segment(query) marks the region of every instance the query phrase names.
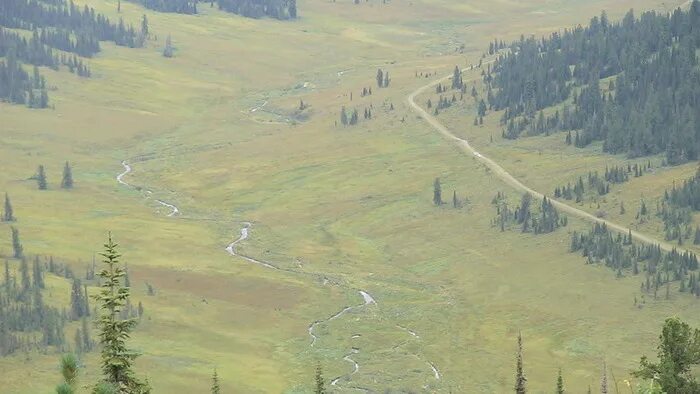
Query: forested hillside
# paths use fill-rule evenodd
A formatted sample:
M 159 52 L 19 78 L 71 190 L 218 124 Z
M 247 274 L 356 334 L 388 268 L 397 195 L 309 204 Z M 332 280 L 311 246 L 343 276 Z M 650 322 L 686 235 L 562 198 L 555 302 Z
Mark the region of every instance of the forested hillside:
M 297 14 L 296 4 L 296 0 L 215 0 L 208 1 L 204 0 L 199 7 L 204 6 L 212 7 L 216 4 L 219 9 L 247 17 L 256 18 L 269 17 L 283 20 L 296 18 Z M 163 12 L 170 12 L 186 14 L 198 14 L 198 0 L 131 0 L 140 4 L 147 8 Z
M 65 0 L 3 0 L 0 4 L 0 100 L 18 104 L 24 104 L 36 108 L 46 108 L 49 102 L 46 82 L 38 67 L 46 67 L 57 70 L 62 66 L 81 77 L 88 77 L 92 74 L 82 58 L 89 58 L 100 51 L 100 41 L 111 41 L 120 46 L 135 47 L 142 45 L 144 35 L 121 20 L 117 23 L 113 23 L 105 16 L 86 6 L 82 8 Z M 34 66 L 32 74 L 27 69 L 29 64 Z
M 513 139 L 523 135 L 534 135 L 559 131 L 571 131 L 575 136 L 567 138 L 567 142 L 582 148 L 595 141 L 602 141 L 604 152 L 625 153 L 632 157 L 664 153 L 670 165 L 697 159 L 700 154 L 700 73 L 698 69 L 697 52 L 700 41 L 700 1 L 694 0 L 687 11 L 679 9 L 667 14 L 649 11 L 636 18 L 633 11 L 629 11 L 622 21 L 613 23 L 603 14 L 592 19 L 587 27 L 580 26 L 551 34 L 548 38 L 522 38 L 511 45 L 484 76 L 488 91 L 488 102 L 493 110 L 503 110 L 503 137 Z

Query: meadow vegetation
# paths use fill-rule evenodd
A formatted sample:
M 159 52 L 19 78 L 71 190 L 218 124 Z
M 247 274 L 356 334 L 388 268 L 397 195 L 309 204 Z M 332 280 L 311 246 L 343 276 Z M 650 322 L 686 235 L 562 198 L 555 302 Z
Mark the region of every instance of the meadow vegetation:
M 122 245 L 123 261 L 128 263 L 133 303 L 143 303 L 144 312 L 129 342 L 141 355 L 133 365 L 157 392 L 204 392 L 210 388 L 214 369 L 222 392 L 312 392 L 316 367 L 321 363 L 327 390 L 343 392 L 355 387 L 394 392 L 503 392 L 513 390 L 517 333 L 523 336 L 528 389 L 532 392 L 552 391 L 559 369 L 569 391 L 599 387 L 602 362 L 619 379 L 637 368 L 640 354 L 653 354 L 659 327 L 673 314 L 698 327 L 697 300 L 675 291 L 658 299 L 640 293 L 640 277 L 611 274 L 610 270 L 569 251 L 572 231 L 587 232 L 591 224 L 572 218 L 539 234 L 502 231 L 494 223 L 493 197 L 500 193 L 514 207 L 522 198 L 473 158 L 463 155 L 413 113 L 405 99 L 413 91 L 459 66 L 467 93 L 437 115 L 439 120 L 535 189 L 547 194 L 591 171 L 641 162 L 603 153 L 597 141 L 582 149 L 566 144 L 562 133 L 510 140 L 501 137 L 500 114 L 485 113 L 482 124 L 472 124 L 479 106 L 469 93 L 485 94 L 479 62 L 495 36 L 508 41 L 586 22 L 604 8 L 612 21 L 631 9 L 664 9 L 658 1 L 438 1 L 299 1 L 297 20 L 249 19 L 201 3 L 196 15 L 159 12 L 119 0 L 75 0 L 114 20 L 121 18 L 137 27 L 146 14 L 150 33 L 139 49 L 100 41 L 101 52 L 82 60 L 91 72 L 89 79 L 41 65 L 51 106 L 41 109 L 0 102 L 0 190 L 10 197 L 13 219 L 0 222 L 0 250 L 12 272 L 20 272 L 22 261 L 14 256 L 11 227 L 19 230 L 24 254 L 47 261 L 50 255 L 83 277 L 109 230 Z M 643 200 L 652 208 L 666 190 L 695 174 L 695 163 L 662 167 L 663 156 L 651 156 L 651 168 L 600 196 L 590 193 L 576 206 L 663 238 L 663 223 L 654 214 L 642 222 L 635 217 Z M 49 392 L 61 382 L 56 368 L 60 346 L 42 351 L 22 351 L 0 358 L 3 393 Z M 47 274 L 43 300 L 59 309 L 70 305 L 72 281 Z M 80 381 L 97 382 L 101 376 L 99 355 L 93 351 L 80 356 Z M 78 320 L 66 323 L 66 350 L 75 350 L 74 333 L 83 324 Z M 341 124 L 340 108 L 359 115 L 353 126 Z M 236 257 L 225 248 L 240 237 L 247 221 L 249 237 L 236 245 Z M 444 204 L 434 204 L 435 178 L 439 178 Z M 39 190 L 36 174 L 42 165 L 47 189 Z M 121 184 L 114 178 L 124 172 L 123 160 L 133 168 Z M 241 255 L 269 263 L 279 270 L 255 264 Z M 171 41 L 172 57 L 163 56 L 167 36 Z M 439 102 L 433 91 L 418 100 Z M 87 281 L 89 294 L 97 293 L 96 282 Z M 176 216 L 158 200 L 177 206 Z M 71 181 L 66 183 L 67 160 Z

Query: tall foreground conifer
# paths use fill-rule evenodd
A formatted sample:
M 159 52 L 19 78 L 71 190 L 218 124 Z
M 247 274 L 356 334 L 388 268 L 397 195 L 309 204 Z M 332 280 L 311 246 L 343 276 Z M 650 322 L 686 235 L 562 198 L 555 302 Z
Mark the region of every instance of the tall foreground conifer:
M 119 263 L 120 256 L 110 234 L 107 242 L 104 246 L 106 252 L 102 252 L 104 267 L 98 274 L 102 283 L 100 292 L 94 297 L 100 305 L 102 312 L 97 323 L 102 351 L 102 359 L 103 383 L 113 386 L 119 393 L 138 394 L 150 393 L 150 388 L 147 383 L 141 382 L 135 375 L 132 369 L 132 364 L 138 354 L 126 346 L 126 341 L 137 322 L 136 318 L 120 320 L 119 315 L 121 310 L 127 305 L 130 295 L 129 289 L 121 284 L 126 272 Z

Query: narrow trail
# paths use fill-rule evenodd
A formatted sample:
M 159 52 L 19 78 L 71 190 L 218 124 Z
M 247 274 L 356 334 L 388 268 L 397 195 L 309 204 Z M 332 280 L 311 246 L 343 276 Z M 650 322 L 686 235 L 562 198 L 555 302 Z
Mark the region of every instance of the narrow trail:
M 141 190 L 140 188 L 129 183 L 123 180 L 125 176 L 132 172 L 132 168 L 130 164 L 126 161 L 122 161 L 121 164 L 124 168 L 124 171 L 118 175 L 117 175 L 116 179 L 118 183 L 127 187 L 131 188 L 135 190 Z M 170 211 L 167 215 L 168 217 L 172 217 L 181 213 L 178 207 L 165 201 L 158 199 L 153 200 L 159 204 L 169 209 Z M 147 189 L 142 191 L 147 195 L 147 199 L 154 193 L 150 190 Z
M 472 146 L 467 139 L 458 137 L 415 102 L 416 97 L 439 84 L 449 80 L 452 76 L 451 74 L 417 89 L 407 97 L 407 102 L 411 108 L 433 128 L 451 142 L 483 164 L 508 185 L 524 193 L 528 193 L 539 200 L 543 199 L 545 195 L 527 186 L 518 180 L 495 161 L 484 155 Z M 590 222 L 606 225 L 608 228 L 624 234 L 630 232 L 633 238 L 643 243 L 655 245 L 659 245 L 664 250 L 669 252 L 675 249 L 681 252 L 686 251 L 666 242 L 658 240 L 653 237 L 608 220 L 597 217 L 587 212 L 548 196 L 548 198 L 556 208 L 571 215 Z M 494 60 L 482 63 L 483 65 L 492 64 Z

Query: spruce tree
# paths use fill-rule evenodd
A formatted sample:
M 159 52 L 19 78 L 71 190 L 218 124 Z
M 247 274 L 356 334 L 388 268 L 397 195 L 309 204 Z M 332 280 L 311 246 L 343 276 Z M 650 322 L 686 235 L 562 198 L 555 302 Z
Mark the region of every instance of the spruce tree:
M 36 177 L 38 188 L 40 190 L 46 190 L 47 188 L 47 181 L 44 167 L 43 165 L 39 165 L 37 172 Z
M 5 193 L 4 210 L 2 218 L 2 221 L 9 222 L 15 221 L 14 213 L 10 199 L 7 193 Z
M 453 191 L 453 208 L 458 208 L 459 206 L 459 201 L 456 194 L 456 191 Z
M 13 257 L 18 259 L 23 257 L 23 247 L 21 243 L 19 234 L 19 230 L 14 227 L 11 227 L 12 244 L 13 250 Z
M 558 374 L 556 386 L 556 394 L 564 394 L 564 386 L 562 374 L 561 369 L 559 369 Z
M 607 370 L 607 368 L 605 362 L 603 362 L 603 367 L 601 379 L 601 394 L 608 394 Z
M 69 353 L 62 356 L 60 363 L 60 368 L 61 374 L 64 380 L 64 384 L 71 389 L 70 393 L 76 392 L 77 388 L 77 384 L 79 367 L 79 363 L 77 358 L 73 353 Z
M 165 46 L 163 52 L 163 56 L 167 58 L 169 58 L 173 57 L 174 52 L 172 44 L 171 36 L 169 34 L 166 39 Z
M 22 293 L 26 295 L 30 291 L 32 287 L 28 264 L 25 258 L 21 258 L 20 271 Z
M 69 189 L 73 188 L 73 183 L 74 185 L 72 174 L 72 170 L 70 164 L 66 161 L 65 165 L 64 166 L 61 187 L 65 189 Z
M 216 368 L 214 370 L 212 378 L 211 394 L 220 394 L 220 383 Z
M 319 362 L 316 369 L 314 394 L 326 394 L 326 392 L 324 380 L 322 373 L 322 368 Z
M 77 320 L 85 315 L 86 307 L 86 303 L 84 299 L 83 287 L 82 287 L 80 279 L 74 278 L 72 284 L 71 294 L 70 298 L 71 310 L 71 320 Z
M 82 324 L 82 328 L 81 332 L 82 336 L 82 347 L 85 352 L 88 352 L 92 350 L 93 344 L 92 340 L 90 336 L 90 331 L 87 318 L 84 315 L 81 322 Z
M 340 120 L 342 125 L 344 126 L 348 125 L 348 118 L 345 107 L 343 106 L 341 109 Z
M 106 251 L 102 252 L 104 267 L 98 274 L 102 283 L 100 292 L 93 297 L 99 302 L 102 313 L 97 322 L 102 350 L 102 367 L 104 383 L 116 387 L 119 391 L 133 394 L 150 393 L 150 388 L 147 383 L 141 382 L 135 375 L 132 369 L 132 362 L 138 357 L 137 353 L 127 348 L 126 341 L 137 322 L 137 319 L 119 319 L 120 312 L 126 306 L 130 296 L 130 291 L 121 284 L 125 272 L 119 263 L 120 256 L 110 234 L 104 247 Z
M 441 197 L 441 187 L 440 180 L 439 178 L 435 178 L 434 183 L 434 194 L 433 201 L 436 206 L 439 206 L 443 204 Z
M 522 338 L 521 333 L 518 334 L 517 345 L 516 367 L 516 371 L 515 394 L 526 394 L 526 384 L 527 380 L 524 374 L 523 367 L 522 342 Z
M 453 73 L 452 83 L 452 87 L 453 89 L 457 89 L 462 87 L 462 83 L 461 72 L 458 66 L 455 66 Z
M 32 271 L 33 288 L 44 289 L 45 285 L 43 275 L 43 266 L 40 262 L 38 256 L 33 260 Z

